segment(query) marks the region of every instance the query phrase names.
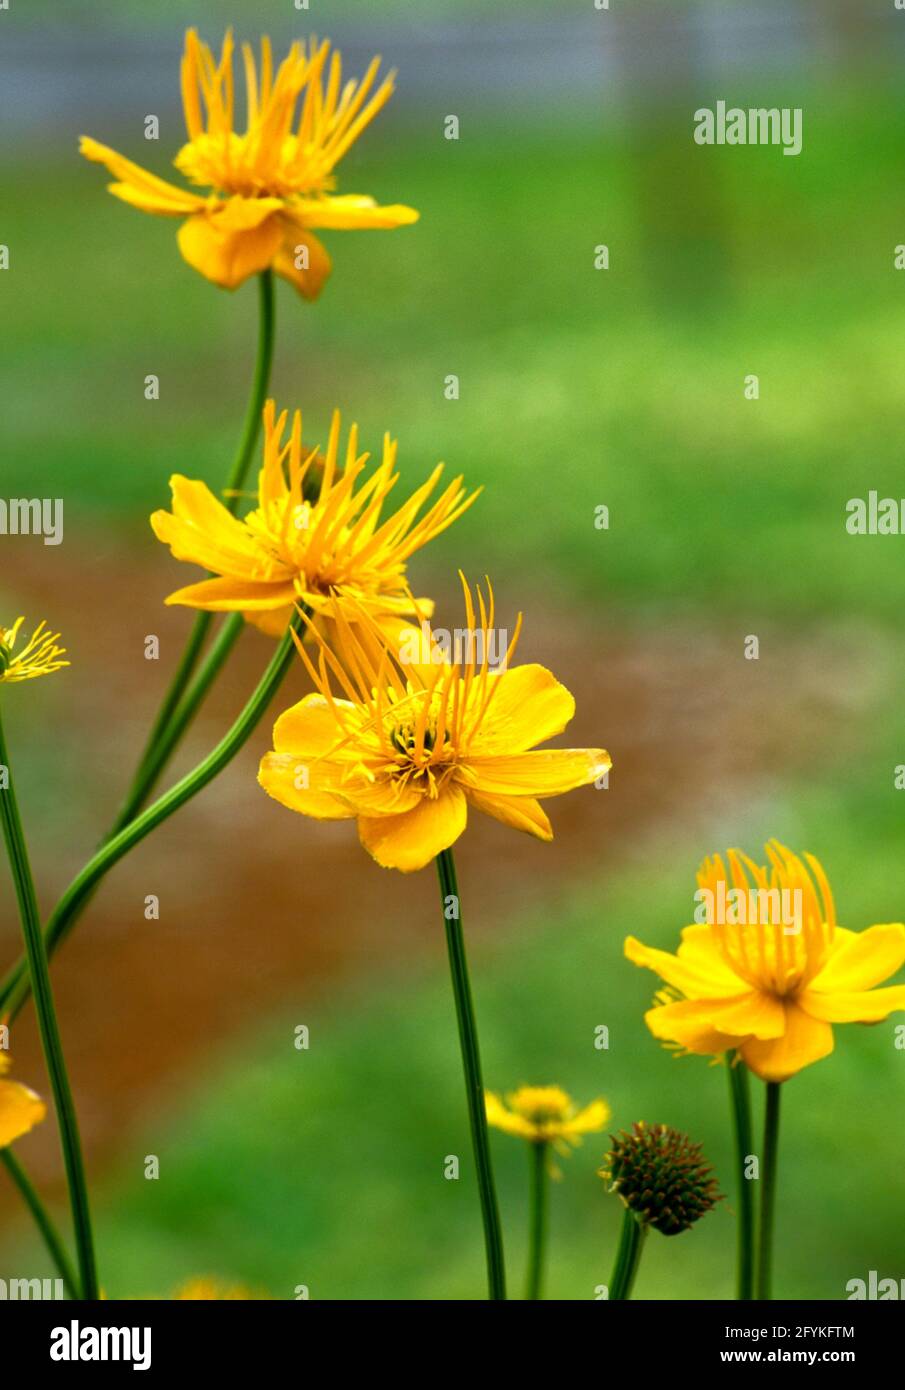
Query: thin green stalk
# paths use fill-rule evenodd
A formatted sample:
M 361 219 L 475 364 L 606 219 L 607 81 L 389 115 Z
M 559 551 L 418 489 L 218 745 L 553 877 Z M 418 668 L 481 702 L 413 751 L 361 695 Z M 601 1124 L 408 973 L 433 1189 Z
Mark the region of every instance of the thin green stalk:
M 82 1297 L 94 1302 L 99 1296 L 89 1204 L 76 1114 L 59 1031 L 37 901 L 22 824 L 19 813 L 2 723 L 0 717 L 0 763 L 8 769 L 7 789 L 0 791 L 0 815 L 17 897 L 42 1046 L 48 1071 L 61 1140 L 77 1250 Z
M 736 1055 L 727 1059 L 727 1064 L 735 1146 L 738 1208 L 737 1261 L 737 1300 L 750 1301 L 754 1296 L 755 1209 L 753 1183 L 746 1175 L 745 1169 L 749 1157 L 753 1152 L 753 1136 L 748 1068 L 741 1059 Z
M 72 881 L 49 918 L 44 935 L 47 954 L 51 955 L 70 929 L 81 907 L 96 885 L 117 862 L 148 834 L 212 781 L 231 760 L 252 734 L 291 664 L 294 654 L 293 632 L 298 632 L 302 624 L 302 617 L 296 613 L 250 699 L 229 731 L 208 756 L 168 791 L 102 846 Z M 0 1014 L 7 1012 L 14 1018 L 29 995 L 30 989 L 27 973 L 20 965 L 13 968 L 0 989 Z
M 757 1280 L 757 1299 L 767 1301 L 772 1299 L 773 1233 L 776 1191 L 780 1111 L 781 1083 L 767 1082 L 766 1087 L 766 1100 L 762 1165 Z
M 138 776 L 107 838 L 114 836 L 134 819 L 156 784 L 169 760 L 245 627 L 243 614 L 232 614 L 225 622 L 191 686 L 160 733 L 154 747 L 144 759 Z
M 35 1188 L 20 1162 L 8 1146 L 0 1149 L 0 1158 L 31 1214 L 70 1298 L 79 1299 L 78 1281 L 63 1242 Z
M 630 1209 L 625 1208 L 619 1246 L 609 1287 L 609 1301 L 629 1301 L 637 1272 L 648 1229 L 647 1224 L 639 1221 Z
M 466 1094 L 484 1232 L 488 1277 L 488 1297 L 492 1300 L 506 1300 L 505 1271 L 501 1227 L 492 1169 L 477 1030 L 468 972 L 460 909 L 460 902 L 452 850 L 446 849 L 436 857 L 465 1081 Z
M 225 504 L 232 513 L 236 512 L 261 425 L 262 413 L 269 386 L 274 350 L 275 304 L 273 272 L 269 269 L 259 274 L 259 325 L 255 370 L 240 442 L 226 482 Z M 196 616 L 186 646 L 149 735 L 131 786 L 112 833 L 127 823 L 127 811 L 140 809 L 153 784 L 154 776 L 149 777 L 146 765 L 155 760 L 162 735 L 167 730 L 185 692 L 202 651 L 214 614 L 200 611 Z M 200 693 L 199 700 L 206 694 L 205 690 Z
M 531 1182 L 531 1204 L 529 1258 L 526 1299 L 534 1301 L 542 1299 L 542 1291 L 547 1225 L 548 1187 L 548 1143 L 543 1141 L 530 1144 Z

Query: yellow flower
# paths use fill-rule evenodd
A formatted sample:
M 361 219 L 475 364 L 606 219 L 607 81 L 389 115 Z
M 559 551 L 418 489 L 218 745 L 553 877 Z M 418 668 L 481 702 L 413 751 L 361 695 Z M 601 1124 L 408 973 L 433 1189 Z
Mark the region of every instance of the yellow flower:
M 608 755 L 601 749 L 534 750 L 534 745 L 561 733 L 574 713 L 574 698 L 542 665 L 508 666 L 519 636 L 520 618 L 500 669 L 491 669 L 494 626 L 493 594 L 487 607 L 479 589 L 480 622 L 477 627 L 472 596 L 464 580 L 467 624 L 461 661 L 447 662 L 436 645 L 418 654 L 390 651 L 370 616 L 361 609 L 353 628 L 336 607 L 336 655 L 322 645 L 318 670 L 298 645 L 318 689 L 281 715 L 274 729 L 274 749 L 262 759 L 258 779 L 267 793 L 292 810 L 321 819 L 357 819 L 360 841 L 379 864 L 406 872 L 419 869 L 458 839 L 465 829 L 469 806 L 546 841 L 552 838 L 552 827 L 537 798 L 558 795 L 593 781 L 611 767 Z M 333 693 L 330 670 L 346 698 Z
M 244 1285 L 228 1285 L 223 1281 L 207 1276 L 197 1276 L 186 1281 L 175 1290 L 172 1297 L 174 1301 L 260 1301 L 267 1298 L 267 1294 L 257 1293 Z
M 0 1079 L 0 1149 L 10 1145 L 43 1121 L 46 1115 L 46 1106 L 37 1094 L 22 1084 L 8 1080 Z M 0 1050 L 0 1078 L 9 1070 L 12 1062 L 4 1052 Z
M 392 228 L 417 221 L 418 213 L 402 205 L 380 207 L 368 195 L 334 195 L 336 165 L 393 93 L 393 73 L 375 88 L 380 59 L 374 59 L 361 81 L 342 81 L 340 55 L 326 42 L 294 43 L 274 76 L 270 40 L 262 38 L 259 67 L 250 44 L 242 44 L 246 86 L 246 130 L 235 130 L 232 31 L 226 33 L 219 65 L 193 29 L 188 31 L 180 76 L 188 139 L 173 163 L 191 184 L 211 191 L 202 196 L 164 181 L 89 137 L 81 137 L 81 154 L 106 166 L 116 181 L 108 187 L 114 195 L 149 214 L 185 218 L 177 236 L 183 259 L 214 283 L 233 290 L 251 275 L 271 267 L 309 299 L 315 299 L 330 271 L 330 257 L 311 229 Z
M 486 1117 L 489 1124 L 507 1133 L 534 1143 L 552 1143 L 560 1153 L 569 1153 L 569 1145 L 578 1145 L 583 1135 L 603 1131 L 612 1111 L 604 1099 L 596 1099 L 579 1111 L 568 1094 L 556 1086 L 523 1086 L 505 1097 L 505 1104 L 494 1092 L 485 1092 Z
M 304 602 L 314 613 L 324 613 L 331 595 L 344 603 L 352 597 L 379 617 L 416 612 L 405 585 L 408 557 L 452 524 L 472 504 L 479 492 L 466 494 L 461 477 L 455 478 L 419 519 L 418 513 L 439 482 L 442 465 L 388 519 L 381 519 L 383 506 L 396 483 L 396 442 L 385 435 L 381 462 L 365 482 L 360 479 L 370 455 L 358 451 L 357 425 L 352 426 L 340 468 L 340 415 L 335 411 L 321 470 L 316 450 L 303 448 L 301 413 L 295 412 L 288 442 L 283 442 L 288 412 L 276 416 L 273 401 L 264 410 L 264 462 L 259 475 L 258 506 L 241 520 L 233 516 L 202 482 L 176 475 L 171 480 L 173 512 L 155 511 L 150 522 L 158 538 L 169 546 L 175 558 L 203 566 L 217 575 L 176 591 L 165 602 L 215 611 L 240 611 L 251 622 L 272 635 L 283 635 L 296 602 Z M 319 484 L 312 500 L 306 486 L 316 468 Z
M 0 683 L 24 681 L 52 673 L 71 664 L 61 659 L 65 654 L 65 649 L 56 645 L 60 634 L 50 632 L 42 619 L 20 652 L 14 653 L 15 646 L 24 618 L 20 616 L 9 630 L 0 627 Z
M 719 854 L 705 861 L 698 874 L 699 900 L 719 906 L 709 911 L 707 924 L 685 926 L 677 955 L 649 948 L 630 936 L 625 943 L 625 955 L 636 964 L 652 969 L 668 984 L 644 1019 L 654 1036 L 689 1053 L 717 1055 L 736 1048 L 749 1068 L 766 1081 L 781 1082 L 833 1051 L 832 1023 L 877 1022 L 905 1007 L 905 985 L 874 989 L 905 963 L 905 924 L 877 924 L 858 934 L 837 925 L 832 894 L 822 866 L 812 855 L 798 856 L 774 841 L 765 846 L 770 868 L 759 866 L 739 851 L 727 851 L 728 873 Z

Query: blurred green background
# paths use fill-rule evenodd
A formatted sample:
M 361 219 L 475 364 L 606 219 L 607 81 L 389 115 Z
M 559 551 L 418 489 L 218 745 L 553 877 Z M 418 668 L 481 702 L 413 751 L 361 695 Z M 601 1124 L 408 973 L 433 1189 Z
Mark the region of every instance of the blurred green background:
M 850 537 L 844 526 L 848 498 L 903 495 L 903 283 L 893 258 L 905 232 L 901 171 L 903 16 L 886 4 L 572 4 L 312 4 L 308 14 L 265 0 L 256 8 L 216 3 L 107 6 L 40 0 L 1 16 L 3 233 L 11 264 L 0 280 L 4 329 L 0 494 L 65 498 L 65 544 L 4 537 L 3 608 L 48 616 L 66 635 L 74 667 L 14 710 L 15 738 L 34 773 L 24 797 L 48 906 L 110 817 L 168 673 L 146 674 L 142 634 L 165 631 L 172 665 L 188 622 L 159 603 L 185 577 L 152 540 L 146 521 L 176 470 L 219 484 L 241 425 L 255 334 L 255 288 L 218 292 L 180 261 L 173 222 L 140 215 L 104 193 L 104 171 L 78 160 L 77 135 L 88 133 L 163 174 L 181 141 L 177 60 L 188 23 L 213 42 L 232 21 L 243 38 L 328 34 L 359 71 L 376 50 L 400 72 L 395 99 L 341 166 L 341 188 L 416 205 L 423 220 L 397 233 L 325 234 L 335 273 L 313 308 L 279 285 L 275 395 L 306 412 L 306 437 L 320 437 L 336 404 L 375 447 L 386 428 L 399 437 L 403 484 L 415 486 L 439 457 L 486 491 L 471 513 L 411 566 L 418 585 L 456 615 L 455 567 L 492 576 L 503 607 L 526 609 L 529 655 L 547 661 L 580 698 L 575 735 L 613 752 L 613 788 L 551 807 L 559 838 L 550 848 L 474 823 L 461 849 L 462 891 L 488 1086 L 558 1082 L 582 1102 L 605 1094 L 617 1127 L 665 1119 L 702 1140 L 730 1199 L 689 1236 L 648 1242 L 638 1297 L 731 1297 L 734 1217 L 724 1070 L 662 1051 L 642 1025 L 655 981 L 621 959 L 625 933 L 671 948 L 691 913 L 696 863 L 714 849 L 777 837 L 824 860 L 846 926 L 903 917 L 902 805 L 893 772 L 905 758 L 902 682 L 903 537 Z M 308 832 L 249 791 L 252 756 L 113 877 L 56 967 L 93 1173 L 103 1283 L 111 1297 L 163 1295 L 191 1274 L 210 1273 L 288 1298 L 303 1283 L 314 1298 L 472 1298 L 482 1291 L 481 1245 L 441 927 L 431 875 L 391 882 L 351 844 L 348 826 Z M 852 1277 L 905 1277 L 902 1107 L 905 1085 L 893 1021 L 836 1030 L 836 1053 L 789 1084 L 784 1117 L 776 1286 L 778 1296 L 838 1299 Z M 553 1195 L 549 1296 L 590 1299 L 609 1274 L 620 1212 L 597 1178 L 603 1135 L 569 1158 Z M 691 141 L 693 111 L 716 101 L 804 109 L 804 149 L 700 148 Z M 521 1287 L 528 1161 L 518 1141 L 494 1135 L 513 1292 Z M 10 1199 L 1 1209 L 0 1276 L 43 1273 L 44 1260 Z M 213 714 L 228 719 L 267 658 L 266 642 L 253 635 Z M 19 1147 L 49 1191 L 62 1195 L 51 1123 Z M 45 1087 L 28 1021 L 14 1039 L 18 1074 Z M 17 927 L 5 885 L 1 942 L 12 959 Z M 140 915 L 145 892 L 168 900 L 160 929 Z M 314 898 L 323 852 L 340 877 Z M 448 1153 L 464 1159 L 459 1183 L 441 1176 Z M 143 400 L 146 373 L 160 374 L 161 400 Z M 159 145 L 141 135 L 150 112 L 162 118 Z M 216 721 L 198 727 L 199 755 L 220 731 Z M 298 1021 L 312 1029 L 307 1053 L 292 1047 Z M 144 1180 L 145 1155 L 161 1157 L 161 1179 Z M 746 635 L 760 636 L 759 662 L 743 660 Z M 442 138 L 447 114 L 460 116 L 460 140 Z M 447 374 L 460 376 L 460 399 L 444 399 Z M 609 1026 L 610 1050 L 593 1048 L 597 1025 Z M 748 374 L 760 377 L 760 399 L 744 399 Z

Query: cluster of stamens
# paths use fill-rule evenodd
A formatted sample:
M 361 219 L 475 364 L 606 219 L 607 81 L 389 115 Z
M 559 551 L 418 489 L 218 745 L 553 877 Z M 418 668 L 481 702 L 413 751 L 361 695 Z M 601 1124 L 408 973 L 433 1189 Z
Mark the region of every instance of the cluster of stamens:
M 706 860 L 698 875 L 699 888 L 708 891 L 712 903 L 720 891 L 739 892 L 752 907 L 745 920 L 714 921 L 710 924 L 723 958 L 735 974 L 752 986 L 780 997 L 793 995 L 818 973 L 832 945 L 836 923 L 833 896 L 819 862 L 807 854 L 803 860 L 777 844 L 767 845 L 769 868 L 758 865 L 746 855 L 732 849 L 727 853 L 728 873 L 720 854 Z M 777 903 L 796 903 L 795 921 L 786 920 L 782 910 L 777 910 Z
M 334 167 L 393 92 L 392 74 L 374 89 L 380 60 L 374 59 L 361 81 L 343 81 L 339 53 L 329 55 L 330 43 L 294 44 L 274 75 L 270 43 L 264 38 L 259 63 L 249 45 L 242 45 L 246 85 L 247 124 L 245 133 L 236 132 L 232 35 L 227 35 L 220 62 L 216 67 L 209 49 L 190 30 L 182 70 L 182 89 L 189 140 L 176 157 L 176 166 L 194 184 L 245 197 L 289 198 L 294 194 L 323 194 L 335 188 Z

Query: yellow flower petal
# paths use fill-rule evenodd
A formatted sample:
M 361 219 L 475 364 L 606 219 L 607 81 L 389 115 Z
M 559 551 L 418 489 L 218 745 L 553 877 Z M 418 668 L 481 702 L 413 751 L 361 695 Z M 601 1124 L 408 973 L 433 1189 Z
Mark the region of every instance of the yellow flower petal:
M 510 668 L 490 677 L 493 689 L 487 712 L 474 739 L 472 747 L 475 753 L 490 754 L 504 751 L 509 754 L 523 751 L 545 742 L 563 732 L 575 714 L 575 698 L 546 668 L 538 664 L 530 663 Z
M 173 511 L 157 510 L 151 515 L 150 524 L 157 538 L 169 546 L 174 558 L 217 570 L 221 570 L 250 579 L 261 575 L 261 560 L 244 527 L 210 491 L 206 484 L 175 475 L 170 480 Z M 288 571 L 274 567 L 275 573 L 264 578 L 284 579 L 289 577 Z
M 834 1048 L 833 1034 L 829 1023 L 815 1019 L 794 1003 L 786 999 L 785 1003 L 786 1029 L 783 1036 L 774 1040 L 750 1040 L 743 1043 L 740 1049 L 743 1060 L 755 1074 L 765 1081 L 781 1082 L 789 1079 L 804 1067 L 830 1054 Z
M 317 237 L 292 222 L 286 224 L 285 219 L 282 244 L 273 261 L 273 270 L 293 285 L 306 300 L 313 301 L 318 297 L 331 271 L 331 258 Z M 297 265 L 302 246 L 307 249 L 307 267 Z
M 332 706 L 320 692 L 313 692 L 281 714 L 274 725 L 273 738 L 275 751 L 282 753 L 292 753 L 315 758 L 331 752 L 342 737 L 342 731 L 333 712 L 334 708 L 350 711 L 355 708 L 348 700 L 335 699 Z
M 721 1032 L 712 1025 L 706 1007 L 707 1001 L 694 1000 L 677 1001 L 669 1004 L 657 1006 L 645 1013 L 644 1019 L 652 1035 L 662 1041 L 675 1043 L 685 1050 L 694 1054 L 715 1056 L 737 1046 L 742 1039 Z
M 905 1010 L 905 984 L 879 989 L 861 991 L 821 993 L 815 989 L 808 989 L 798 997 L 798 1004 L 812 1017 L 832 1023 L 855 1022 L 871 1023 L 884 1020 L 890 1013 Z
M 741 1036 L 749 1035 L 759 1039 L 772 1039 L 782 1036 L 786 1029 L 786 1021 L 782 1001 L 776 997 L 760 991 L 750 990 L 735 999 L 718 1001 L 701 1001 L 702 1010 L 706 1010 L 709 1020 L 719 1032 Z
M 282 199 L 270 197 L 249 197 L 234 196 L 207 209 L 207 215 L 218 234 L 223 235 L 254 230 L 270 219 L 272 215 L 283 211 L 284 204 Z
M 339 195 L 314 199 L 296 198 L 291 202 L 291 210 L 305 227 L 321 229 L 390 229 L 418 222 L 420 214 L 415 210 L 404 205 L 379 206 L 372 197 L 360 195 Z
M 541 798 L 559 795 L 594 781 L 612 767 L 609 755 L 602 749 L 553 749 L 523 752 L 507 755 L 476 756 L 470 753 L 464 766 L 463 780 L 480 792 L 493 795 L 535 796 Z
M 375 818 L 360 816 L 358 826 L 361 843 L 378 863 L 387 868 L 396 868 L 403 872 L 411 872 L 422 868 L 443 850 L 449 848 L 465 830 L 467 819 L 467 804 L 464 794 L 456 786 L 448 786 L 435 799 L 424 795 L 415 808 L 402 814 Z
M 608 1104 L 601 1098 L 592 1102 L 567 1122 L 566 1129 L 568 1136 L 599 1132 L 605 1127 L 611 1116 L 611 1110 Z
M 242 615 L 244 620 L 266 635 L 279 638 L 284 635 L 294 613 L 294 604 L 288 604 L 284 607 L 254 611 L 243 610 Z
M 80 141 L 80 153 L 89 160 L 103 164 L 120 182 L 109 189 L 117 196 L 147 211 L 164 215 L 180 216 L 192 213 L 206 204 L 204 198 L 168 183 L 133 163 L 115 151 L 84 135 Z
M 300 755 L 274 752 L 265 754 L 260 763 L 258 781 L 267 794 L 291 810 L 320 820 L 342 820 L 354 818 L 355 810 L 334 792 L 340 781 L 340 774 L 335 765 L 322 761 L 311 768 Z
M 534 798 L 484 794 L 466 786 L 466 794 L 469 804 L 475 809 L 496 819 L 509 827 L 529 833 L 542 840 L 548 842 L 553 839 L 553 830 L 548 817 L 538 801 Z
M 725 998 L 727 994 L 725 977 L 722 973 L 712 970 L 708 961 L 703 963 L 697 958 L 681 958 L 664 951 L 647 947 L 637 939 L 631 936 L 624 943 L 624 955 L 635 964 L 655 971 L 664 981 L 692 998 L 709 999 Z M 745 982 L 731 974 L 732 994 L 739 995 L 745 987 Z
M 295 591 L 292 584 L 281 583 L 265 584 L 226 577 L 208 580 L 184 587 L 169 595 L 164 602 L 168 605 L 183 605 L 214 612 L 244 610 L 282 610 L 287 604 L 291 605 L 295 597 Z
M 491 1092 L 485 1092 L 485 1104 L 487 1123 L 492 1126 L 513 1136 L 532 1140 L 536 1139 L 536 1127 L 523 1117 L 508 1110 L 497 1095 Z
M 712 981 L 713 987 L 711 992 L 714 996 L 735 994 L 739 989 L 740 977 L 729 965 L 720 949 L 718 937 L 708 925 L 689 925 L 681 931 L 681 942 L 676 954 L 679 960 L 692 966 Z
M 0 1148 L 8 1146 L 31 1130 L 45 1118 L 46 1106 L 39 1096 L 27 1087 L 16 1082 L 4 1080 L 0 1082 Z
M 837 927 L 833 948 L 822 968 L 809 982 L 810 989 L 823 993 L 838 990 L 849 993 L 867 989 L 887 979 L 905 963 L 905 924 L 896 923 L 875 925 L 858 934 Z
M 279 217 L 271 212 L 264 221 L 240 231 L 229 230 L 228 221 L 200 212 L 188 218 L 178 230 L 179 249 L 187 263 L 213 282 L 224 288 L 235 289 L 251 276 L 270 267 L 281 245 L 283 233 Z

